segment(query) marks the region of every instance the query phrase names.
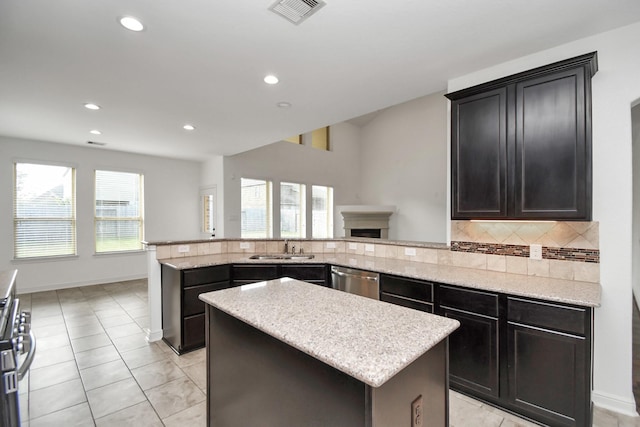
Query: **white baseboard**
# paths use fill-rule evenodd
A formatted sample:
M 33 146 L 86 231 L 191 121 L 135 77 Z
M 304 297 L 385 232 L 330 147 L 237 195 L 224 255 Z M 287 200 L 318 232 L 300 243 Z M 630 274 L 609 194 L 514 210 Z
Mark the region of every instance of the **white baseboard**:
M 608 394 L 609 393 L 599 392 L 594 390 L 591 397 L 594 404 L 595 405 L 604 409 L 627 416 L 634 417 L 638 417 L 638 413 L 636 411 L 636 404 L 634 400 L 630 400 L 624 399 L 620 396 Z
M 156 331 L 152 331 L 148 329 L 145 329 L 146 333 L 146 340 L 149 342 L 154 342 L 159 341 L 161 340 L 163 336 L 163 332 L 162 330 Z
M 27 289 L 18 289 L 19 294 L 24 294 L 47 291 L 66 289 L 78 287 L 113 283 L 134 280 L 146 279 L 148 275 L 145 274 L 141 275 L 125 276 L 85 281 L 56 284 L 47 284 L 42 286 L 30 287 Z

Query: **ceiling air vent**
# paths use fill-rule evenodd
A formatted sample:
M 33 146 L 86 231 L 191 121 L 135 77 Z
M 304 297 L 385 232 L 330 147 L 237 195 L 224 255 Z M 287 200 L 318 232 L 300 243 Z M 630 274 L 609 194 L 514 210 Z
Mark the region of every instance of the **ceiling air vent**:
M 323 0 L 279 0 L 268 9 L 297 25 L 311 16 L 326 4 Z

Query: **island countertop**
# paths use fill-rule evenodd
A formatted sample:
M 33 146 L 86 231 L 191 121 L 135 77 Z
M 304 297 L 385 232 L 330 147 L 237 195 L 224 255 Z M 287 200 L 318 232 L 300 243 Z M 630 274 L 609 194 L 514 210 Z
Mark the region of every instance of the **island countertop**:
M 210 305 L 307 354 L 373 387 L 379 387 L 445 338 L 459 326 L 458 321 L 319 286 L 288 278 L 283 278 L 202 294 L 199 299 Z

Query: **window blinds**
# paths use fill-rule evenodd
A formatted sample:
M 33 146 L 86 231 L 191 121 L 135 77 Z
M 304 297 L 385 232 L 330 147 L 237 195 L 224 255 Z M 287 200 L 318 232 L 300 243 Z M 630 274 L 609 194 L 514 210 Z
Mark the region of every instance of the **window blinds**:
M 95 229 L 96 253 L 138 250 L 142 250 L 143 230 L 143 175 L 139 174 L 113 171 L 95 170 Z
M 75 169 L 70 167 L 40 164 L 22 163 L 14 163 L 14 197 L 13 201 L 14 221 L 14 257 L 18 259 L 39 257 L 76 255 L 76 212 L 75 189 Z

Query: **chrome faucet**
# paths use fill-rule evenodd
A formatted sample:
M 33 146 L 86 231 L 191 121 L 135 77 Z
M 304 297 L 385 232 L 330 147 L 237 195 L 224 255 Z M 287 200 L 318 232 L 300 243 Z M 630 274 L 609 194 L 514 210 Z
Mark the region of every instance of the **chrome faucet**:
M 291 253 L 295 255 L 295 244 L 294 246 L 293 244 Z
M 288 252 L 288 241 L 286 238 L 284 241 L 284 253 L 287 254 Z

